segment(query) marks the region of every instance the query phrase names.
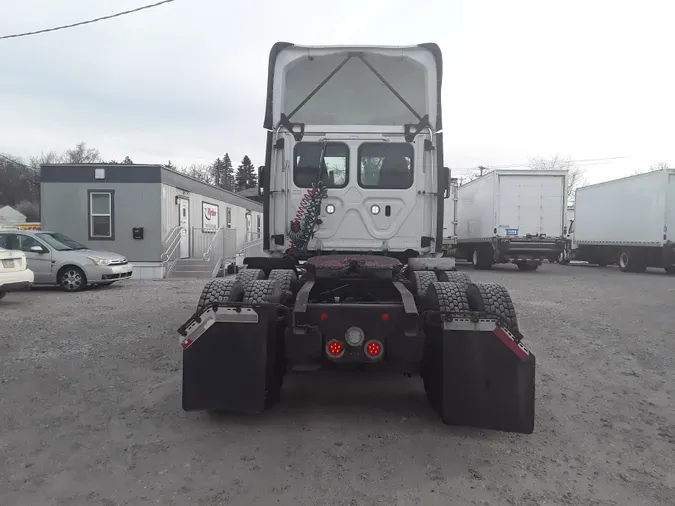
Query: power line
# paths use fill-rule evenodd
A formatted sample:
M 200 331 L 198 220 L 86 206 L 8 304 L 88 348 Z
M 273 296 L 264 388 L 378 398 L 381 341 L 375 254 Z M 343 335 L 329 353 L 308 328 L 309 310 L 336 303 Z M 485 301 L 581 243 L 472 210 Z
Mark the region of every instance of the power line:
M 464 167 L 451 168 L 452 170 L 461 171 L 469 171 L 485 169 L 503 169 L 512 168 L 529 167 L 529 163 L 525 162 L 526 163 L 512 164 L 495 165 Z M 587 166 L 588 165 L 597 165 L 607 163 L 612 160 L 631 158 L 631 156 L 621 156 L 615 157 L 596 158 L 588 159 L 570 160 L 571 163 L 579 164 Z
M 152 4 L 121 12 L 111 15 L 101 17 L 89 20 L 61 26 L 29 32 L 0 36 L 0 40 L 5 39 L 15 38 L 28 36 L 70 28 L 93 23 L 121 16 L 156 7 L 168 3 L 175 1 L 173 0 L 162 0 L 162 1 Z

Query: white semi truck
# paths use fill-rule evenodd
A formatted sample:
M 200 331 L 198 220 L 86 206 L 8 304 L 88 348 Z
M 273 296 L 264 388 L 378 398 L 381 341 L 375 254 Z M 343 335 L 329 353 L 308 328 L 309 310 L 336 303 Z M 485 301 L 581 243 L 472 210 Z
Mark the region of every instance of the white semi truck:
M 444 423 L 526 433 L 534 430 L 535 357 L 522 343 L 515 308 L 506 287 L 495 283 L 472 282 L 466 274 L 456 270 L 454 258 L 442 257 L 444 205 L 451 195 L 450 172 L 444 166 L 441 104 L 442 56 L 437 44 L 410 46 L 301 46 L 279 41 L 270 51 L 267 103 L 264 126 L 267 132 L 266 164 L 259 171 L 264 200 L 264 254 L 243 259 L 246 266 L 231 277 L 211 279 L 204 288 L 193 316 L 178 330 L 183 351 L 183 409 L 194 410 L 261 412 L 279 402 L 286 373 L 314 374 L 326 370 L 386 372 L 421 376 L 429 402 Z
M 663 268 L 669 273 L 675 273 L 675 169 L 663 169 L 578 188 L 576 192 L 574 220 L 570 224 L 567 244 L 562 263 L 579 260 L 602 266 L 618 264 L 622 272 L 644 272 L 647 267 Z
M 537 269 L 544 259 L 557 260 L 564 251 L 565 243 L 568 175 L 566 170 L 493 170 L 485 175 L 459 187 L 457 213 L 457 257 L 466 258 L 477 269 L 489 269 L 496 263 L 515 263 L 520 270 L 532 271 Z

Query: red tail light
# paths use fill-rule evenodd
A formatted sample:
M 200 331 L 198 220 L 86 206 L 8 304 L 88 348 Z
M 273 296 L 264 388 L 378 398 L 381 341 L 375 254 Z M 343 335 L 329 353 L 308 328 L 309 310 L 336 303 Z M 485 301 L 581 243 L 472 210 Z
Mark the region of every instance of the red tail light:
M 332 340 L 327 343 L 326 350 L 329 356 L 334 357 L 332 358 L 337 358 L 341 357 L 344 353 L 345 349 L 342 343 L 336 340 Z
M 369 358 L 374 359 L 378 358 L 382 355 L 383 351 L 383 346 L 381 342 L 375 340 L 371 340 L 366 343 L 364 349 L 365 353 Z

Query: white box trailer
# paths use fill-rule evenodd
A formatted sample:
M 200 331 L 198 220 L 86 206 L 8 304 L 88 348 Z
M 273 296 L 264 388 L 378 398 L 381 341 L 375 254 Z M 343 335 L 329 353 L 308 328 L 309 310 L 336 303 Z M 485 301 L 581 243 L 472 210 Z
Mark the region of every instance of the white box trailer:
M 580 188 L 576 191 L 575 208 L 575 220 L 571 223 L 565 260 L 582 260 L 602 266 L 618 264 L 623 272 L 643 272 L 648 267 L 661 267 L 671 274 L 675 271 L 675 177 L 675 169 L 664 169 L 617 179 Z
M 555 262 L 562 255 L 565 245 L 568 175 L 566 170 L 495 170 L 458 188 L 457 227 L 457 256 L 467 258 L 476 269 L 489 269 L 494 263 L 515 263 L 520 270 L 535 270 L 545 258 Z

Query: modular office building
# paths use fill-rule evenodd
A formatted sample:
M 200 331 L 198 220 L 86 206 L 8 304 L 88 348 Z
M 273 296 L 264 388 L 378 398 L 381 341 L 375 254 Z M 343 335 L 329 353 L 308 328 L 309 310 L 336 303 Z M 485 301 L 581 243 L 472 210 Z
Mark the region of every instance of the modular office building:
M 135 265 L 134 278 L 157 279 L 165 277 L 168 264 L 167 251 L 179 258 L 201 258 L 220 228 L 225 245 L 222 253 L 228 258 L 262 235 L 262 204 L 203 182 L 161 165 L 121 164 L 46 164 L 41 167 L 41 220 L 43 229 L 62 233 L 93 249 L 112 251 L 123 255 Z

